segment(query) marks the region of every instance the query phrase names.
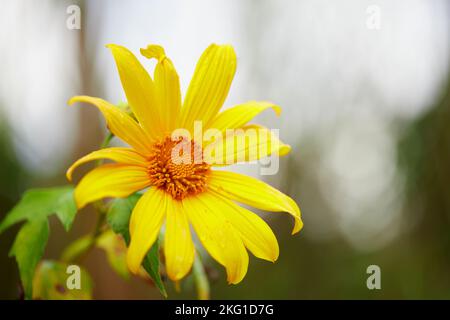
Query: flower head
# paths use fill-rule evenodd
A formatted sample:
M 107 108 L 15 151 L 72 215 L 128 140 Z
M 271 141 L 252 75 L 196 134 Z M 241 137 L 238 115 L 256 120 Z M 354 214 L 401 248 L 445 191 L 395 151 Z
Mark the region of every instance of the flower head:
M 278 258 L 279 250 L 276 238 L 269 226 L 257 215 L 242 207 L 238 203 L 273 212 L 282 211 L 290 213 L 295 219 L 293 234 L 298 232 L 302 227 L 299 208 L 291 198 L 265 183 L 251 177 L 214 168 L 239 162 L 255 160 L 273 154 L 281 156 L 289 152 L 290 147 L 284 144 L 266 128 L 247 124 L 256 115 L 271 107 L 278 115 L 281 109 L 272 103 L 252 101 L 238 105 L 219 113 L 229 90 L 236 68 L 235 50 L 229 45 L 212 44 L 205 50 L 198 63 L 182 104 L 178 75 L 172 63 L 161 46 L 151 45 L 141 51 L 142 56 L 158 60 L 152 79 L 132 53 L 122 46 L 108 45 L 115 59 L 123 87 L 134 118 L 119 108 L 100 98 L 81 96 L 73 97 L 68 103 L 85 102 L 95 106 L 103 113 L 110 131 L 128 144 L 130 148 L 114 147 L 97 150 L 76 161 L 67 172 L 68 180 L 77 166 L 96 159 L 108 159 L 115 162 L 97 167 L 84 176 L 76 187 L 75 198 L 79 208 L 93 201 L 108 197 L 124 197 L 141 190 L 146 190 L 133 210 L 129 227 L 131 240 L 127 253 L 127 265 L 132 272 L 138 273 L 144 256 L 157 238 L 161 228 L 165 224 L 164 247 L 167 275 L 174 281 L 180 280 L 191 270 L 195 253 L 190 226 L 194 229 L 200 241 L 213 258 L 226 268 L 228 281 L 234 284 L 239 283 L 247 273 L 248 261 L 247 249 L 259 258 L 274 261 Z M 200 122 L 204 130 L 215 129 L 215 139 L 205 141 L 196 138 L 195 125 Z M 178 129 L 184 129 L 183 133 L 174 134 Z M 257 139 L 249 139 L 251 132 Z

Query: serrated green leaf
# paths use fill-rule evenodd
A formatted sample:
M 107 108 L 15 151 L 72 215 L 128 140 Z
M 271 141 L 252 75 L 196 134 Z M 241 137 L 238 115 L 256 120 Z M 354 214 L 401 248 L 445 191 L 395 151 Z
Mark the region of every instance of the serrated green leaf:
M 126 198 L 118 198 L 112 201 L 111 205 L 108 211 L 107 218 L 108 223 L 111 227 L 114 232 L 122 235 L 128 245 L 128 243 L 130 238 L 129 233 L 129 222 L 132 211 L 137 202 L 142 195 L 136 193 Z
M 45 250 L 45 247 L 48 239 L 49 229 L 47 218 L 42 218 L 44 219 L 29 221 L 22 227 L 17 235 L 9 254 L 11 256 L 15 256 L 18 264 L 20 276 L 24 289 L 26 299 L 32 299 L 32 282 L 35 269 Z
M 69 289 L 67 285 L 67 281 L 71 274 L 67 272 L 69 264 L 55 261 L 45 260 L 38 265 L 33 281 L 33 299 L 58 300 L 81 300 L 92 299 L 92 281 L 90 276 L 86 270 L 80 267 L 80 289 Z
M 107 220 L 113 231 L 122 235 L 128 247 L 130 241 L 129 228 L 129 221 L 133 209 L 141 195 L 137 194 L 134 194 L 129 197 L 124 199 L 114 199 L 107 214 Z M 157 240 L 150 249 L 143 261 L 143 267 L 151 278 L 160 292 L 164 297 L 168 297 L 160 274 L 159 251 L 159 241 Z
M 77 211 L 73 195 L 73 186 L 64 186 L 62 187 L 40 189 L 32 189 L 25 192 L 22 198 L 19 202 L 7 215 L 0 225 L 0 233 L 11 226 L 22 221 L 28 221 L 22 227 L 17 235 L 10 252 L 10 256 L 15 256 L 17 261 L 21 280 L 23 284 L 26 298 L 29 299 L 32 297 L 32 281 L 34 272 L 37 264 L 43 255 L 48 238 L 49 229 L 47 217 L 52 214 L 56 214 L 66 230 L 70 229 Z
M 66 230 L 67 231 L 70 229 L 77 211 L 73 195 L 73 186 L 63 186 L 61 187 L 35 189 L 31 189 L 25 192 L 22 198 L 19 202 L 7 215 L 0 225 L 0 233 L 11 226 L 19 222 L 26 220 L 30 221 L 41 220 L 54 213 L 56 214 Z
M 59 194 L 59 199 L 56 204 L 54 210 L 60 221 L 63 224 L 65 231 L 69 231 L 72 226 L 74 220 L 77 212 L 77 208 L 74 196 L 74 190 L 72 186 L 68 186 L 70 187 L 65 187 L 57 192 L 54 193 Z

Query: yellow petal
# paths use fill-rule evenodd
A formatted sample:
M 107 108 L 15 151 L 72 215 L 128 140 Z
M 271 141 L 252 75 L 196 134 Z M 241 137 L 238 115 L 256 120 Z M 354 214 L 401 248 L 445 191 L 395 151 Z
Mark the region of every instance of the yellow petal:
M 131 241 L 127 253 L 127 263 L 129 270 L 135 274 L 139 272 L 142 261 L 150 248 L 156 240 L 164 220 L 167 208 L 168 197 L 167 193 L 157 188 L 150 188 L 138 201 L 134 209 L 133 210 L 130 222 L 130 231 Z
M 283 156 L 287 154 L 291 149 L 290 145 L 285 144 L 270 130 L 258 125 L 248 125 L 241 128 L 235 129 L 214 141 L 205 143 L 204 155 L 205 161 L 212 165 L 220 166 L 233 164 L 237 163 L 254 161 L 268 156 L 272 154 Z
M 278 243 L 276 237 L 267 223 L 256 214 L 236 204 L 222 196 L 212 191 L 209 191 L 215 195 L 217 204 L 226 220 L 230 221 L 240 235 L 245 245 L 256 257 L 273 262 L 277 260 L 279 253 Z
M 125 197 L 148 186 L 150 183 L 147 173 L 147 171 L 144 167 L 120 164 L 106 164 L 92 170 L 85 175 L 76 187 L 75 192 L 75 198 L 78 208 L 82 208 L 88 203 L 107 197 Z
M 102 113 L 106 119 L 109 130 L 115 135 L 143 154 L 147 153 L 151 150 L 151 146 L 145 133 L 136 121 L 123 111 L 117 107 L 102 99 L 88 96 L 75 96 L 70 99 L 68 103 L 70 105 L 76 102 L 82 102 L 91 104 L 97 107 Z
M 183 278 L 191 269 L 194 259 L 195 254 L 194 245 L 191 236 L 187 214 L 184 210 L 181 201 L 178 201 L 170 199 L 168 203 L 165 234 L 164 245 L 164 249 L 166 261 L 166 270 L 169 277 L 172 281 L 177 281 Z
M 95 160 L 103 159 L 107 159 L 112 160 L 119 163 L 139 166 L 146 167 L 148 161 L 142 155 L 132 149 L 128 148 L 121 148 L 115 147 L 113 148 L 108 148 L 102 149 L 92 152 L 85 156 L 79 159 L 67 170 L 66 175 L 68 180 L 71 181 L 73 171 L 79 166 L 87 162 Z
M 183 205 L 198 236 L 203 245 L 213 258 L 225 267 L 227 272 L 227 279 L 229 283 L 236 284 L 242 281 L 247 271 L 248 265 L 248 254 L 238 232 L 236 231 L 231 222 L 224 218 L 214 197 L 205 192 L 194 196 L 183 199 Z
M 267 211 L 282 211 L 290 213 L 294 217 L 295 222 L 292 234 L 299 232 L 303 226 L 300 210 L 294 200 L 271 186 L 257 179 L 244 175 L 231 172 L 221 171 L 212 171 L 208 183 L 208 187 L 220 194 L 236 201 Z
M 118 70 L 122 85 L 126 95 L 128 102 L 136 117 L 141 125 L 151 138 L 156 138 L 161 131 L 160 125 L 161 117 L 161 111 L 155 91 L 154 85 L 152 79 L 144 68 L 134 55 L 134 54 L 124 47 L 118 45 L 110 44 L 106 46 L 112 51 Z
M 181 115 L 178 127 L 184 128 L 192 130 L 193 122 L 197 120 L 202 121 L 203 127 L 207 127 L 209 122 L 214 118 L 222 106 L 226 98 L 234 76 L 236 68 L 236 56 L 233 47 L 229 45 L 220 45 L 212 44 L 205 50 L 197 64 L 193 77 L 188 88 L 181 112 Z
M 161 129 L 166 132 L 170 132 L 175 129 L 176 124 L 176 120 L 179 115 L 181 107 L 181 94 L 178 74 L 175 69 L 171 60 L 166 56 L 163 47 L 156 45 L 150 45 L 145 49 L 141 49 L 141 54 L 150 59 L 154 58 L 158 60 L 154 73 L 154 82 L 156 93 L 159 99 L 160 107 L 162 112 L 161 125 Z
M 216 129 L 222 131 L 229 129 L 239 128 L 245 125 L 257 115 L 268 108 L 272 108 L 275 112 L 277 116 L 281 113 L 281 108 L 273 103 L 262 101 L 250 101 L 242 104 L 237 105 L 218 114 L 209 126 L 211 128 Z

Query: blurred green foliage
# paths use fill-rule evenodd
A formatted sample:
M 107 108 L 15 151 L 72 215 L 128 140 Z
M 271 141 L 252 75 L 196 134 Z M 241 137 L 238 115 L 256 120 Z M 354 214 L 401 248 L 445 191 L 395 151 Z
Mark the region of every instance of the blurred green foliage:
M 440 98 L 421 115 L 412 121 L 405 123 L 398 137 L 398 174 L 404 176 L 405 190 L 402 218 L 408 227 L 393 241 L 380 249 L 364 253 L 353 248 L 344 238 L 336 237 L 319 241 L 310 239 L 303 234 L 293 237 L 289 235 L 290 221 L 282 217 L 270 223 L 280 243 L 280 259 L 273 265 L 251 257 L 248 275 L 239 286 L 228 286 L 222 280 L 224 275 L 215 276 L 212 282 L 211 291 L 213 299 L 450 299 L 450 91 L 450 80 L 443 89 Z M 291 190 L 304 176 L 301 166 L 293 162 L 288 165 L 284 179 L 285 183 L 284 190 L 292 194 L 306 194 L 305 190 Z M 367 275 L 366 268 L 373 263 L 381 267 L 381 290 L 368 290 L 366 286 Z M 327 208 L 322 204 L 319 195 L 302 208 L 306 230 L 308 226 L 308 215 L 322 215 Z M 196 298 L 187 280 L 182 294 L 176 294 L 174 289 L 169 291 L 169 298 Z M 314 159 L 303 158 L 303 161 L 314 161 Z M 312 191 L 317 186 L 311 185 Z M 219 272 L 224 272 L 218 267 Z
M 14 205 L 19 199 L 22 192 L 23 192 L 30 177 L 25 168 L 23 167 L 18 159 L 12 144 L 11 138 L 10 129 L 6 121 L 0 114 L 0 219 L 3 219 L 6 214 Z M 18 229 L 14 228 L 2 235 L 0 243 L 0 297 L 13 298 L 18 298 L 18 273 L 17 268 L 13 260 L 8 257 L 8 253 Z
M 450 281 L 450 80 L 444 87 L 441 95 L 434 104 L 414 120 L 402 124 L 398 140 L 398 173 L 404 177 L 405 185 L 404 204 L 402 219 L 412 223 L 395 240 L 380 249 L 366 253 L 355 250 L 344 238 L 336 237 L 319 241 L 310 239 L 302 234 L 294 237 L 290 236 L 291 221 L 282 216 L 270 222 L 280 242 L 280 258 L 274 265 L 251 257 L 248 275 L 239 286 L 226 285 L 222 268 L 212 261 L 207 259 L 207 273 L 211 281 L 211 298 L 216 299 L 311 299 L 315 298 L 334 299 L 450 299 L 449 285 Z M 2 125 L 0 152 L 0 211 L 1 218 L 14 205 L 28 180 L 25 170 L 21 167 L 13 150 L 6 126 Z M 8 231 L 0 243 L 1 282 L 0 297 L 17 298 L 17 270 L 12 260 L 6 257 L 16 231 Z M 291 191 L 292 186 L 304 177 L 300 166 L 296 163 L 287 163 L 284 188 L 288 193 L 302 195 L 304 190 Z M 197 298 L 191 275 L 181 283 L 182 292 L 178 293 L 172 283 L 167 285 L 169 299 Z M 366 268 L 372 264 L 380 265 L 382 273 L 382 290 L 368 290 L 366 286 Z M 320 215 L 326 208 L 319 200 L 308 207 L 302 207 L 305 220 L 305 228 L 308 228 L 308 215 Z
M 33 283 L 33 299 L 54 300 L 87 300 L 92 299 L 92 294 L 93 284 L 90 276 L 85 269 L 80 268 L 80 272 L 79 276 L 80 282 L 80 289 L 72 290 L 68 290 L 66 282 L 69 281 L 67 273 L 68 268 L 68 264 L 60 262 L 48 260 L 42 260 L 37 268 Z

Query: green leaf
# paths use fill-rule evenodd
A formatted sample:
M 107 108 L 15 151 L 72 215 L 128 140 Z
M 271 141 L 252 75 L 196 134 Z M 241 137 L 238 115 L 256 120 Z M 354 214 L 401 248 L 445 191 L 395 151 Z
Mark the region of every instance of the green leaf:
M 107 214 L 107 220 L 113 231 L 122 235 L 128 247 L 130 241 L 129 228 L 129 221 L 133 209 L 141 195 L 139 194 L 134 194 L 129 197 L 124 199 L 114 199 Z M 160 266 L 159 255 L 159 241 L 157 240 L 150 249 L 143 261 L 143 267 L 151 278 L 160 292 L 164 297 L 168 297 L 159 270 Z
M 21 221 L 27 220 L 30 221 L 42 220 L 55 212 L 67 232 L 70 229 L 77 211 L 73 195 L 73 186 L 64 186 L 59 187 L 40 189 L 31 189 L 25 192 L 22 198 L 19 202 L 7 215 L 0 225 L 0 233 L 11 226 Z
M 130 239 L 129 232 L 129 222 L 132 211 L 137 202 L 142 195 L 136 193 L 126 198 L 118 198 L 113 200 L 107 214 L 107 219 L 108 223 L 111 227 L 114 232 L 122 235 L 128 245 Z
M 79 238 L 73 242 L 68 246 L 65 248 L 61 256 L 60 260 L 64 262 L 71 262 L 77 260 L 83 253 L 87 251 L 88 248 L 93 245 L 94 240 L 92 235 L 89 234 Z
M 35 269 L 45 250 L 45 248 L 49 234 L 49 228 L 47 219 L 45 219 L 29 221 L 22 227 L 17 235 L 13 245 L 9 254 L 11 256 L 15 256 L 18 264 L 20 276 L 24 289 L 26 299 L 32 299 L 32 281 Z
M 126 262 L 126 250 L 127 248 L 124 240 L 122 236 L 113 232 L 110 228 L 98 238 L 96 242 L 96 246 L 104 250 L 107 256 L 108 261 L 112 268 L 124 279 L 128 280 L 130 275 Z
M 93 287 L 91 278 L 87 271 L 80 267 L 80 289 L 69 289 L 67 285 L 67 281 L 71 274 L 67 272 L 69 264 L 65 263 L 47 260 L 43 260 L 38 266 L 33 281 L 33 299 L 58 300 L 81 300 L 92 299 L 92 289 Z
M 25 192 L 22 198 L 19 202 L 7 215 L 0 225 L 0 233 L 11 226 L 22 221 L 28 221 L 22 227 L 17 235 L 10 252 L 10 256 L 15 256 L 17 261 L 21 280 L 23 284 L 26 298 L 29 299 L 32 297 L 32 280 L 35 269 L 44 252 L 49 233 L 49 229 L 47 217 L 52 214 L 56 214 L 66 230 L 70 229 L 77 211 L 73 195 L 73 186 L 58 187 L 42 189 L 32 189 Z
M 148 274 L 152 279 L 157 287 L 160 291 L 163 296 L 167 298 L 167 293 L 164 286 L 163 281 L 162 281 L 159 268 L 160 268 L 159 253 L 159 239 L 157 239 L 150 249 L 145 258 L 142 264 L 144 268 Z

